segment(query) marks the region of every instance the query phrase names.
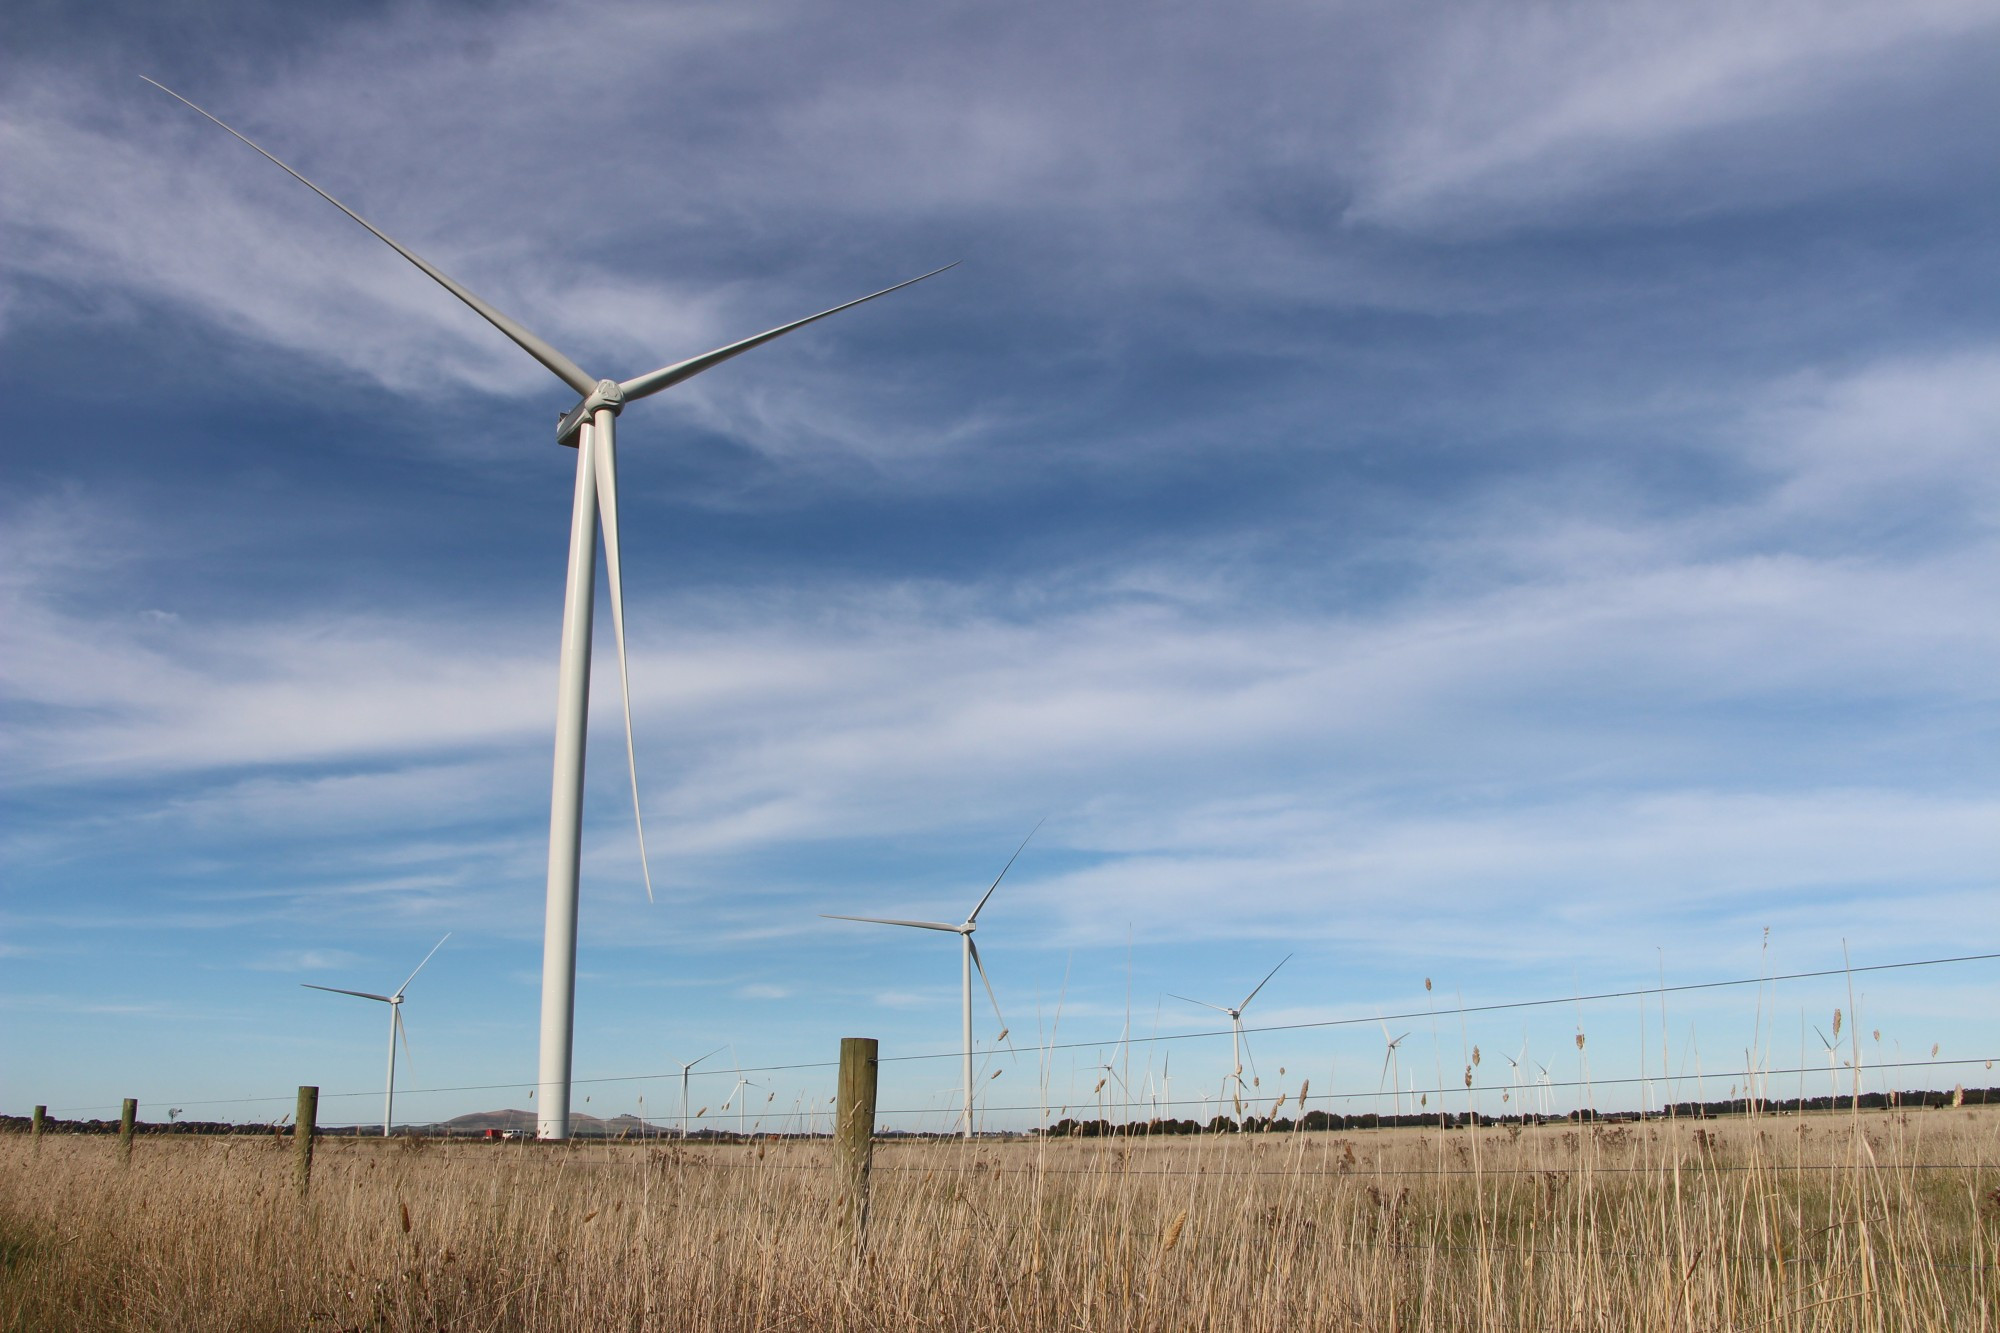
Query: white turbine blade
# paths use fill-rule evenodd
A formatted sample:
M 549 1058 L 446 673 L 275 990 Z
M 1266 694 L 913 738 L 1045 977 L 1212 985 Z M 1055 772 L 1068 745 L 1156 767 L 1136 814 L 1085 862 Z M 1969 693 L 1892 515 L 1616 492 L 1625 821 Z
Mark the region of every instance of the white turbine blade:
M 1240 1039 L 1244 1056 L 1252 1074 L 1253 1082 L 1260 1086 L 1260 1078 L 1254 1062 L 1254 1056 L 1251 1049 L 1251 1045 L 1246 1034 L 1240 1034 L 1239 1028 Z
M 1229 1010 L 1224 1007 L 1211 1004 L 1180 995 L 1169 993 L 1169 997 L 1227 1014 Z
M 390 996 L 322 986 L 309 983 L 300 983 L 303 987 L 364 998 L 387 1003 L 393 1003 Z
M 1384 1063 L 1378 1081 L 1378 1096 L 1385 1085 L 1394 1049 L 1392 1044 L 1385 1052 Z
M 726 1048 L 717 1048 L 694 1061 L 683 1066 L 684 1071 L 689 1070 L 706 1060 L 720 1053 Z
M 957 934 L 962 933 L 959 926 L 943 923 L 895 919 L 875 918 L 834 914 L 818 914 L 823 918 L 928 929 Z
M 996 996 L 984 968 L 976 943 L 969 938 L 967 942 L 971 960 L 988 994 L 996 1019 L 1000 1024 L 1003 1033 L 1008 1030 L 1006 1022 L 998 1006 Z
M 401 1016 L 400 1004 L 395 1007 L 394 1020 L 397 1034 L 401 1039 L 404 1051 L 406 1064 L 413 1066 L 413 1057 L 407 1037 L 406 1026 Z
M 412 972 L 402 985 L 393 994 L 398 997 L 403 994 L 407 987 L 423 969 L 435 954 L 450 937 L 451 932 L 447 932 Z
M 977 917 L 1021 852 L 1046 820 L 1045 815 L 1032 829 L 1003 868 L 967 919 L 967 924 L 975 923 Z
M 597 382 L 551 345 L 382 232 L 316 184 L 207 110 L 154 80 L 141 76 L 144 80 L 184 104 L 231 134 L 326 200 L 433 279 L 579 393 L 590 394 Z
M 1252 991 L 1237 1008 L 1239 1012 L 1247 1006 L 1275 974 L 1293 955 L 1288 954 Z
M 627 401 L 646 397 L 678 384 L 740 354 L 819 320 L 911 285 L 954 267 L 954 263 L 823 311 L 624 382 L 620 386 Z M 579 390 L 588 393 L 592 386 L 587 383 Z
M 643 878 L 649 902 L 655 901 L 643 828 L 630 697 L 623 602 L 616 482 L 615 436 L 611 417 L 601 417 L 590 444 L 594 454 L 593 464 L 605 553 L 607 574 L 616 644 L 635 822 Z

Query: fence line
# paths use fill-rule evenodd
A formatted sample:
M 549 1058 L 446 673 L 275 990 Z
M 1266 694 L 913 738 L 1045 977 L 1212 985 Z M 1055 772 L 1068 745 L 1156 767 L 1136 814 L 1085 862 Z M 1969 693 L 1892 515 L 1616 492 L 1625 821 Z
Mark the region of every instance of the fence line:
M 1945 957 L 1543 998 L 1439 1008 L 1244 1028 L 1244 1035 L 1306 1031 L 1481 1014 L 1713 990 L 2000 960 L 2000 951 Z M 1819 1073 L 1819 1068 L 1706 1072 L 1486 1086 L 1487 1091 L 1611 1086 L 1627 1084 Z M 1038 1053 L 1211 1039 L 1231 1036 L 1231 1028 L 1123 1037 L 1116 1040 L 1054 1042 L 1027 1048 Z M 146 1096 L 145 1105 L 174 1104 L 179 1108 L 291 1102 L 295 1092 L 265 1096 L 198 1099 Z M 511 1082 L 399 1089 L 405 1096 L 476 1091 L 515 1091 L 537 1087 L 532 1079 Z M 678 1080 L 679 1069 L 651 1073 L 573 1078 L 572 1087 Z M 837 1068 L 837 1061 L 824 1060 L 734 1068 L 735 1075 Z M 964 1050 L 950 1050 L 880 1058 L 882 1064 L 963 1059 Z M 1975 1060 L 1883 1062 L 1866 1065 L 1870 1070 L 1979 1063 Z M 322 1092 L 321 1101 L 382 1096 L 381 1088 L 347 1092 Z M 50 1115 L 113 1109 L 112 1104 L 49 1107 Z M 1462 1087 L 1404 1090 L 1404 1096 L 1466 1092 Z M 1392 1092 L 1325 1094 L 1328 1098 L 1384 1097 Z M 936 1107 L 881 1113 L 898 1115 L 938 1113 Z M 694 1078 L 721 1077 L 723 1071 L 704 1071 Z M 1028 1111 L 1034 1107 L 990 1108 L 994 1111 Z M 991 1049 L 975 1053 L 989 1058 L 999 1053 Z M 1179 1104 L 1200 1105 L 1199 1099 Z

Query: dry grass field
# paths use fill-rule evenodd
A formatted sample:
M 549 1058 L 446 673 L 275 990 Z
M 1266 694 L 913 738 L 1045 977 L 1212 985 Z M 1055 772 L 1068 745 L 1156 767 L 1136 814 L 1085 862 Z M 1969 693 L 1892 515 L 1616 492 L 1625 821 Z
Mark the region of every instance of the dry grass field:
M 993 1143 L 885 1143 L 877 1148 L 868 1250 L 859 1260 L 830 1237 L 834 1186 L 826 1144 L 565 1146 L 322 1140 L 308 1205 L 292 1189 L 288 1144 L 262 1139 L 140 1138 L 128 1167 L 110 1138 L 0 1137 L 0 1325 L 9 1330 L 779 1330 L 783 1329 L 1114 1330 L 2000 1330 L 2000 1111 L 1961 1109 L 1629 1125 Z

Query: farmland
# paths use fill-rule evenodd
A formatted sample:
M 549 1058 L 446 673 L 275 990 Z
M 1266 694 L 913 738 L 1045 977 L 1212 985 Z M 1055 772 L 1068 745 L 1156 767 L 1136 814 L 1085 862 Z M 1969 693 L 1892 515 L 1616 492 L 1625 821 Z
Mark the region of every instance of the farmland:
M 0 1135 L 0 1325 L 8 1330 L 1053 1329 L 2000 1329 L 2000 1111 L 1965 1107 L 1688 1121 L 1384 1131 L 879 1144 L 866 1251 L 858 1259 L 833 1237 L 834 1181 L 823 1142 L 533 1144 L 328 1139 L 320 1145 L 308 1201 L 293 1191 L 289 1144 L 277 1138 L 141 1137 L 127 1165 L 109 1137 Z

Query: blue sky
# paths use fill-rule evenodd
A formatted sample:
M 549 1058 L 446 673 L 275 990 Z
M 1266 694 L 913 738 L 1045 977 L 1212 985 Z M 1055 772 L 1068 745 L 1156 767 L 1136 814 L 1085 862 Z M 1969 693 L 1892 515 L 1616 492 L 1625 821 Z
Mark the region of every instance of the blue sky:
M 1282 1024 L 1840 966 L 1994 951 L 2000 854 L 2000 182 L 1999 5 L 1402 4 L 1202 6 L 363 5 L 301 18 L 219 3 L 161 18 L 149 6 L 31 6 L 0 86 L 0 391 L 5 397 L 0 1103 L 93 1109 L 125 1095 L 266 1119 L 301 1081 L 344 1093 L 380 1088 L 376 1013 L 297 983 L 383 989 L 454 932 L 411 994 L 412 1088 L 515 1084 L 399 1098 L 414 1118 L 525 1102 L 533 1078 L 551 717 L 571 466 L 550 427 L 574 395 L 404 262 L 232 139 L 138 80 L 148 73 L 213 109 L 597 373 L 626 377 L 956 259 L 953 272 L 758 351 L 624 414 L 619 450 L 637 740 L 659 902 L 641 890 L 601 621 L 577 990 L 579 1077 L 656 1074 L 717 1045 L 744 1068 L 828 1060 L 842 1035 L 877 1035 L 896 1056 L 953 1049 L 958 975 L 948 940 L 820 920 L 816 913 L 961 914 L 1046 812 L 979 935 L 1019 1053 L 987 1068 L 995 1107 L 1081 1104 L 1118 1038 L 1214 1031 L 1169 992 L 1231 1002 L 1289 952 L 1252 1018 Z M 1423 1024 L 1404 1054 L 1442 1086 L 1477 1042 L 1489 1111 L 1519 1046 L 1576 1081 L 1670 1072 L 1790 1066 L 1849 995 L 1838 978 L 1669 1000 L 1666 1034 L 1631 1001 Z M 1998 1055 L 1994 963 L 1868 975 L 1858 985 L 1867 1061 Z M 1260 1068 L 1373 1105 L 1384 1035 L 1369 1023 L 1252 1038 Z M 913 1125 L 952 1101 L 956 1067 L 943 1059 L 896 1066 L 883 1100 Z M 1175 1096 L 1214 1090 L 1227 1040 L 1173 1041 Z M 661 1109 L 668 1082 L 580 1083 L 578 1110 Z M 827 1092 L 825 1069 L 761 1074 L 774 1117 Z M 1983 1067 L 1941 1065 L 1895 1083 L 1992 1082 Z

